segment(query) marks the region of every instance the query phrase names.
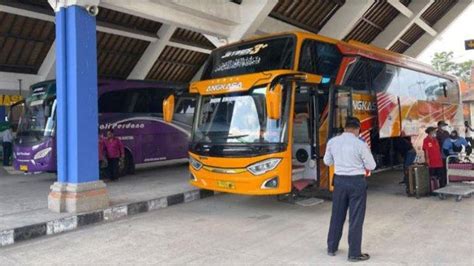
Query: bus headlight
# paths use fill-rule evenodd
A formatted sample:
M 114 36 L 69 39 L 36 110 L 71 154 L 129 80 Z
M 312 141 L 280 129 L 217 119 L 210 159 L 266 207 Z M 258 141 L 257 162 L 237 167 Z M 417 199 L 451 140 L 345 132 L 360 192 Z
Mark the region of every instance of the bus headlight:
M 254 164 L 248 167 L 247 166 L 247 170 L 251 172 L 254 175 L 261 175 L 276 168 L 279 163 L 280 163 L 281 159 L 279 158 L 271 158 L 273 159 L 268 159 Z
M 203 166 L 202 163 L 201 163 L 193 158 L 194 157 L 189 157 L 189 161 L 192 167 L 196 170 L 200 170 L 202 167 Z
M 51 147 L 47 147 L 49 148 L 46 148 L 38 152 L 34 155 L 34 160 L 36 160 L 41 159 L 45 157 L 51 152 L 52 148 Z

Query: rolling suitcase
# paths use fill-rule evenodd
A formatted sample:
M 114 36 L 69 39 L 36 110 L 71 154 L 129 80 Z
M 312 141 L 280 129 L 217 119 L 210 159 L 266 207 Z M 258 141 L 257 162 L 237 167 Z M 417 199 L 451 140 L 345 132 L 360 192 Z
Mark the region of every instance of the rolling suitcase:
M 415 196 L 417 199 L 423 196 L 426 196 L 430 194 L 431 187 L 431 183 L 429 171 L 427 166 L 421 165 L 412 165 L 409 167 L 408 184 L 408 189 L 407 191 L 409 196 Z

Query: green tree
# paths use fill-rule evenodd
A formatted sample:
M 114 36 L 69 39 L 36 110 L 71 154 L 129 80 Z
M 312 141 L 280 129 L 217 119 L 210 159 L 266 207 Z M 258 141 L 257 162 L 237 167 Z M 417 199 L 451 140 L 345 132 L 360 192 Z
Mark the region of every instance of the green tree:
M 453 62 L 454 54 L 452 51 L 447 52 L 443 51 L 441 52 L 436 52 L 433 57 L 431 61 L 432 65 L 436 70 L 454 75 L 467 82 L 470 80 L 470 76 L 471 68 L 474 64 L 474 60 L 469 60 L 459 63 Z

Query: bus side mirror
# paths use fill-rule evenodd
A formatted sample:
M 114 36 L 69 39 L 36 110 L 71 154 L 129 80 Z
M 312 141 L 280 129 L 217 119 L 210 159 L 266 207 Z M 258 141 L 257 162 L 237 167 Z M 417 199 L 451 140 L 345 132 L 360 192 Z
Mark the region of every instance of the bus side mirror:
M 276 85 L 272 87 L 271 84 L 266 90 L 266 107 L 268 116 L 270 119 L 277 120 L 281 118 L 281 114 L 282 94 L 283 88 L 281 84 L 277 83 Z
M 163 113 L 164 121 L 168 123 L 169 123 L 172 121 L 174 113 L 175 100 L 175 96 L 171 94 L 163 100 Z

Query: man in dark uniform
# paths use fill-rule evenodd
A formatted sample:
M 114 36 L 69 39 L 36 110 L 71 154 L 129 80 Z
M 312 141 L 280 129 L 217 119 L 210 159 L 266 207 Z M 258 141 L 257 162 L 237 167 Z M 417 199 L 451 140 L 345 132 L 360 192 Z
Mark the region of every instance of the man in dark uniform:
M 361 252 L 362 230 L 365 215 L 367 191 L 367 184 L 365 177 L 365 172 L 375 169 L 376 164 L 369 148 L 367 144 L 358 138 L 360 131 L 360 121 L 356 118 L 348 117 L 345 126 L 343 134 L 333 138 L 328 142 L 324 159 L 324 163 L 328 166 L 334 165 L 335 169 L 332 213 L 328 237 L 328 255 L 335 256 L 342 234 L 343 228 L 348 208 L 349 210 L 349 249 L 348 260 L 353 262 L 367 260 L 371 257 Z

